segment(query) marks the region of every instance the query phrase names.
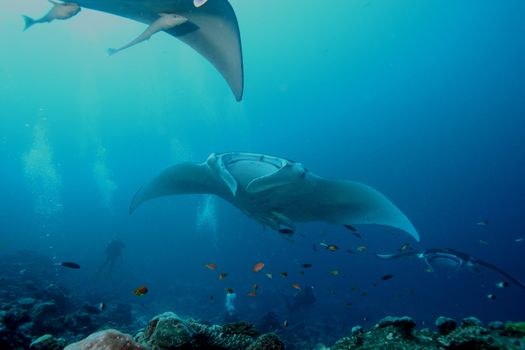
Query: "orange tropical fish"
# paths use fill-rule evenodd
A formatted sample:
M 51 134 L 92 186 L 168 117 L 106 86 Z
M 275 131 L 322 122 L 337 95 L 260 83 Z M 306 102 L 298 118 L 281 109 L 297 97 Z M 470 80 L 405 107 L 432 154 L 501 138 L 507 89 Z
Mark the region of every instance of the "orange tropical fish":
M 207 264 L 204 266 L 210 270 L 215 270 L 217 267 L 217 265 L 213 263 L 208 263 L 210 264 Z
M 255 264 L 253 268 L 253 272 L 255 273 L 261 271 L 265 266 L 266 265 L 262 262 L 258 262 L 260 263 Z
M 256 295 L 256 291 L 252 291 L 247 294 L 247 295 L 251 297 L 255 297 Z
M 224 280 L 228 275 L 228 273 L 223 272 L 219 274 L 218 279 L 220 280 Z
M 298 290 L 301 290 L 301 288 L 300 284 L 296 283 L 292 284 L 292 287 Z
M 137 288 L 133 291 L 133 294 L 136 296 L 142 296 L 148 293 L 148 288 L 144 286 L 141 286 Z

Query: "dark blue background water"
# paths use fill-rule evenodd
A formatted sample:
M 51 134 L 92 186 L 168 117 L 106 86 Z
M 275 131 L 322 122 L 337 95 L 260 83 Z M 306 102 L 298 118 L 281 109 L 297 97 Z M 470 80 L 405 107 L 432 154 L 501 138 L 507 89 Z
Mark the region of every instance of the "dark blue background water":
M 392 1 L 232 1 L 240 24 L 245 64 L 245 98 L 237 104 L 223 80 L 208 62 L 180 42 L 164 34 L 113 57 L 107 57 L 104 49 L 124 44 L 143 30 L 144 25 L 86 9 L 69 21 L 39 25 L 24 33 L 21 14 L 38 16 L 50 8 L 46 1 L 1 1 L 0 6 L 0 196 L 0 255 L 21 249 L 36 250 L 55 259 L 77 261 L 84 267 L 79 271 L 56 270 L 70 288 L 81 290 L 109 290 L 123 300 L 137 301 L 130 291 L 145 283 L 150 290 L 138 309 L 149 315 L 170 309 L 184 315 L 217 321 L 223 317 L 225 287 L 232 287 L 239 294 L 235 302 L 239 318 L 256 319 L 271 309 L 288 318 L 279 290 L 292 296 L 291 282 L 314 285 L 318 301 L 306 321 L 349 326 L 391 314 L 407 314 L 428 323 L 441 314 L 457 317 L 476 315 L 484 320 L 525 318 L 524 291 L 517 288 L 496 289 L 499 277 L 485 270 L 480 276 L 466 271 L 435 276 L 417 258 L 385 263 L 373 257 L 373 252 L 391 252 L 407 241 L 415 248 L 453 247 L 496 264 L 525 281 L 523 258 L 525 243 L 514 240 L 525 235 L 525 142 L 525 50 L 523 41 L 525 5 L 522 1 L 492 2 Z M 358 180 L 379 189 L 406 213 L 421 234 L 420 244 L 394 229 L 361 226 L 362 241 L 343 228 L 319 223 L 301 224 L 293 244 L 262 228 L 220 199 L 192 196 L 160 199 L 146 204 L 130 217 L 127 206 L 138 187 L 161 169 L 178 161 L 203 161 L 210 152 L 245 151 L 274 154 L 300 161 L 319 176 Z M 103 258 L 105 245 L 115 237 L 126 243 L 123 259 L 112 279 L 93 276 Z M 263 260 L 273 279 L 251 272 L 252 265 Z M 216 273 L 202 267 L 212 261 L 230 275 L 221 282 Z M 339 252 L 312 251 L 321 241 L 340 245 Z M 344 251 L 365 244 L 367 251 L 352 256 Z M 253 282 L 260 284 L 257 298 L 246 297 Z M 386 272 L 395 275 L 391 281 L 379 281 Z M 314 264 L 301 277 L 302 263 Z M 286 280 L 276 276 L 283 270 L 291 275 Z M 337 278 L 327 273 L 336 268 L 342 273 Z M 497 300 L 488 300 L 487 293 L 497 294 Z M 487 226 L 475 225 L 482 220 L 490 220 Z

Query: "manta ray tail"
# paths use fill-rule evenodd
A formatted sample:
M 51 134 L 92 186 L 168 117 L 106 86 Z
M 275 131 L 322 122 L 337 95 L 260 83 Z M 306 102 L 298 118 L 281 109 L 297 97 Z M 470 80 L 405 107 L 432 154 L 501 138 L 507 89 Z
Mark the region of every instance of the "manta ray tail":
M 354 181 L 339 181 L 320 179 L 316 186 L 316 202 L 320 204 L 319 208 L 324 208 L 321 214 L 321 219 L 336 224 L 373 224 L 389 226 L 397 228 L 406 232 L 419 242 L 419 235 L 409 219 L 391 201 L 378 191 L 371 187 Z
M 494 271 L 498 273 L 519 287 L 523 289 L 525 289 L 525 284 L 524 284 L 512 276 L 501 269 L 485 261 L 474 258 L 471 259 L 477 264 L 485 267 Z
M 35 24 L 37 21 L 30 17 L 25 15 L 22 15 L 22 16 L 24 20 L 25 25 L 24 30 L 25 31 Z
M 217 182 L 206 164 L 186 163 L 182 163 L 167 168 L 149 182 L 144 185 L 135 195 L 131 203 L 129 210 L 131 214 L 141 204 L 151 199 L 163 196 L 183 194 L 217 194 Z

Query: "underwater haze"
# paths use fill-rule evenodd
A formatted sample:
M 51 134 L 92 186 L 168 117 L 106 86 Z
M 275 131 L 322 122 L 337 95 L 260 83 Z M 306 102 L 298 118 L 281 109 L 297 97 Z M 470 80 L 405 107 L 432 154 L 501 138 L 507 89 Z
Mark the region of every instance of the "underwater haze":
M 210 63 L 184 43 L 162 32 L 146 42 L 109 57 L 105 49 L 126 43 L 145 29 L 144 24 L 86 8 L 69 20 L 36 25 L 25 32 L 22 14 L 37 17 L 51 8 L 45 0 L 0 1 L 0 198 L 0 257 L 22 250 L 36 252 L 57 262 L 72 261 L 82 266 L 77 270 L 55 266 L 49 271 L 58 282 L 79 295 L 97 292 L 107 296 L 106 303 L 116 300 L 132 305 L 134 314 L 145 320 L 165 310 L 214 323 L 223 323 L 228 312 L 225 298 L 229 287 L 238 294 L 232 309 L 236 318 L 256 322 L 269 312 L 275 312 L 280 320 L 317 326 L 316 341 L 330 344 L 357 324 L 368 325 L 387 315 L 408 315 L 431 326 L 440 314 L 459 318 L 472 315 L 484 321 L 525 320 L 525 290 L 511 283 L 507 288 L 496 288 L 505 278 L 489 269 L 433 271 L 418 257 L 383 262 L 374 253 L 396 253 L 404 243 L 415 251 L 433 248 L 453 248 L 494 264 L 520 281 L 525 281 L 525 184 L 525 44 L 525 1 L 294 0 L 230 1 L 240 25 L 245 75 L 243 101 L 236 102 L 226 82 Z M 139 188 L 166 167 L 183 161 L 202 162 L 213 152 L 249 152 L 275 155 L 300 162 L 312 172 L 325 178 L 354 180 L 370 185 L 388 197 L 413 223 L 422 239 L 418 243 L 405 232 L 384 226 L 356 225 L 360 238 L 342 226 L 319 222 L 300 223 L 291 238 L 264 227 L 224 200 L 210 195 L 171 196 L 150 201 L 129 215 L 130 202 Z M 316 301 L 293 315 L 284 302 L 297 292 L 291 285 L 313 286 Z M 98 274 L 109 241 L 123 241 L 122 255 L 111 274 Z M 148 294 L 137 298 L 132 292 L 139 286 L 147 286 Z M 258 261 L 266 265 L 258 274 L 251 270 Z M 325 250 L 320 243 L 338 245 L 338 251 Z M 247 296 L 255 282 L 258 286 L 257 297 Z M 211 262 L 217 264 L 216 271 L 203 267 Z M 220 272 L 228 273 L 222 281 L 217 277 Z M 1 289 L 11 288 L 5 280 Z

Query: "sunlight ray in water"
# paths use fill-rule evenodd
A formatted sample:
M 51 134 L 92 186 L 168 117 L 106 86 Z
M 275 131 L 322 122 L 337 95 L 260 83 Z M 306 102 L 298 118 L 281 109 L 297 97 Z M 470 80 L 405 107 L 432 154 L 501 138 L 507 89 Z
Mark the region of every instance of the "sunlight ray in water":
M 22 159 L 24 175 L 34 197 L 34 211 L 37 215 L 47 219 L 61 214 L 63 210 L 62 197 L 61 199 L 62 179 L 53 158 L 53 151 L 48 139 L 45 125 L 40 121 L 33 129 L 33 142 L 31 148 L 22 155 Z
M 112 176 L 110 169 L 108 168 L 106 156 L 107 152 L 107 149 L 101 145 L 99 140 L 96 150 L 95 161 L 93 165 L 93 173 L 102 202 L 107 209 L 110 210 L 112 209 L 113 196 L 118 187 Z
M 209 236 L 214 247 L 217 247 L 218 240 L 217 231 L 217 217 L 216 208 L 217 198 L 212 195 L 207 195 L 201 198 L 197 207 L 196 224 L 196 228 L 198 232 L 202 232 Z

